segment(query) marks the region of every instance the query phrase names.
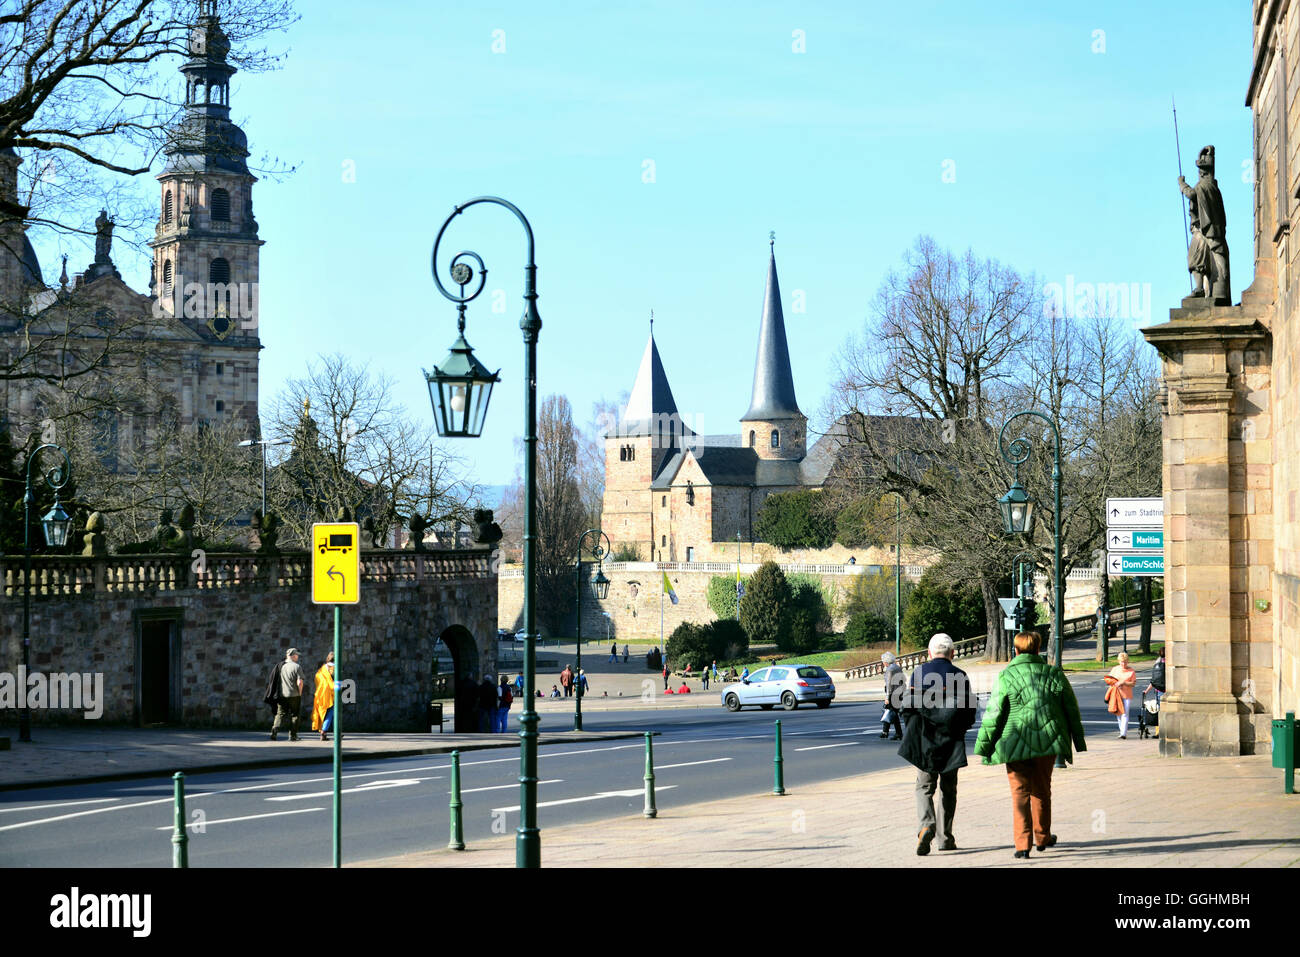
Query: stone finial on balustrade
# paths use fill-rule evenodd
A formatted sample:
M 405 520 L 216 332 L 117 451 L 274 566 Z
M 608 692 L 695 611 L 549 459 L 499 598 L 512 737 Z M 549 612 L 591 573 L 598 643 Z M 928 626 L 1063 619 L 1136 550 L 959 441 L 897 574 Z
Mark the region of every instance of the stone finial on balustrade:
M 501 541 L 503 533 L 499 525 L 493 521 L 493 511 L 489 509 L 476 509 L 473 514 L 473 521 L 474 529 L 472 535 L 473 541 L 479 544 L 495 544 Z
M 413 512 L 409 518 L 408 523 L 410 534 L 406 547 L 418 552 L 426 551 L 424 540 L 425 533 L 429 525 L 428 520 L 418 512 Z
M 84 557 L 90 557 L 107 556 L 108 552 L 106 535 L 107 521 L 101 512 L 94 511 L 87 521 L 84 539 L 84 543 L 81 553 Z

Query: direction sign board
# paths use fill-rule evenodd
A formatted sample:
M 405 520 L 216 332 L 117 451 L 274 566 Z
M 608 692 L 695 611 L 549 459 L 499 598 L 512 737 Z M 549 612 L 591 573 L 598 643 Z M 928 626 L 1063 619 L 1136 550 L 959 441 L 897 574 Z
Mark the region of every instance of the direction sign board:
M 1107 498 L 1106 503 L 1106 521 L 1109 528 L 1124 527 L 1130 528 L 1137 527 L 1163 527 L 1164 510 L 1162 498 Z
M 312 525 L 312 602 L 318 604 L 356 604 L 359 600 L 360 529 L 357 523 L 323 523 Z
M 1164 536 L 1163 529 L 1156 529 L 1112 529 L 1108 531 L 1106 541 L 1107 547 L 1110 551 L 1149 550 L 1163 550 L 1164 544 Z
M 1109 575 L 1124 577 L 1156 577 L 1165 575 L 1163 553 L 1145 553 L 1107 552 L 1107 571 Z

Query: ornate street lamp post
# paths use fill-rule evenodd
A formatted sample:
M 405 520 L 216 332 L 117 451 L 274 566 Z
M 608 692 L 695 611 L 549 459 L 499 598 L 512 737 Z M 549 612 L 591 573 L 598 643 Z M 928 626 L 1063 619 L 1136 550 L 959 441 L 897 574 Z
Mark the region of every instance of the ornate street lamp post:
M 525 348 L 525 473 L 524 594 L 524 709 L 520 723 L 520 824 L 516 832 L 516 867 L 540 867 L 540 831 L 537 825 L 537 759 L 538 717 L 535 706 L 536 604 L 536 575 L 535 560 L 536 516 L 537 372 L 536 349 L 542 323 L 537 308 L 535 249 L 533 233 L 528 220 L 516 206 L 498 197 L 481 195 L 455 207 L 439 229 L 432 252 L 432 275 L 439 292 L 458 306 L 458 336 L 442 364 L 426 374 L 437 432 L 444 437 L 476 437 L 481 434 L 493 386 L 499 381 L 499 374 L 489 372 L 476 358 L 464 336 L 466 304 L 478 296 L 485 286 L 486 268 L 479 254 L 466 250 L 455 255 L 449 266 L 451 279 L 460 288 L 459 295 L 446 290 L 437 272 L 438 248 L 450 223 L 469 207 L 485 203 L 502 206 L 514 213 L 526 232 L 527 244 L 524 289 L 525 310 L 520 322 Z M 468 295 L 465 288 L 476 278 L 470 260 L 478 266 L 477 287 Z
M 1055 664 L 1062 666 L 1063 635 L 1064 584 L 1062 572 L 1061 525 L 1061 451 L 1059 430 L 1055 422 L 1044 414 L 1035 410 L 1020 410 L 1006 420 L 999 434 L 999 452 L 1004 461 L 1016 470 L 1013 485 L 999 501 L 1006 533 L 1011 537 L 1031 532 L 1035 502 L 1019 482 L 1019 466 L 1029 459 L 1032 447 L 1028 438 L 1019 435 L 1007 446 L 1005 439 L 1008 429 L 1016 419 L 1027 416 L 1039 418 L 1052 429 L 1054 456 L 1052 476 L 1053 488 L 1053 508 L 1054 603 L 1052 631 Z M 1058 754 L 1056 766 L 1062 768 L 1066 765 Z
M 54 506 L 41 520 L 43 535 L 50 548 L 64 548 L 74 523 L 59 501 L 59 493 L 70 480 L 71 464 L 67 452 L 55 444 L 44 444 L 34 450 L 27 460 L 24 505 L 24 549 L 23 636 L 22 655 L 24 676 L 30 668 L 30 632 L 31 548 L 30 544 L 31 510 L 35 502 L 32 486 L 32 466 L 43 451 L 50 450 L 58 452 L 63 458 L 63 465 L 54 467 L 43 473 L 44 482 L 55 492 Z M 30 715 L 24 693 L 19 725 L 19 741 L 31 743 Z
M 600 529 L 589 529 L 581 535 L 578 544 L 576 566 L 576 602 L 577 608 L 576 643 L 577 649 L 575 682 L 576 686 L 574 731 L 582 731 L 581 701 L 583 694 L 581 677 L 582 617 L 582 585 L 581 558 L 584 544 L 590 539 L 589 552 L 598 561 L 598 569 L 590 581 L 594 597 L 598 600 L 604 600 L 608 595 L 610 581 L 603 573 L 603 558 L 609 553 L 610 544 L 608 539 Z

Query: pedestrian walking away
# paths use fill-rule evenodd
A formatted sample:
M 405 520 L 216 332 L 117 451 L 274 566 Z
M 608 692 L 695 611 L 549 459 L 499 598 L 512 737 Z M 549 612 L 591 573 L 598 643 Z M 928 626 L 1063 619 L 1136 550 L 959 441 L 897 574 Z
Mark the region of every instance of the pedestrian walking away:
M 1157 708 L 1165 692 L 1166 670 L 1165 651 L 1162 645 L 1157 651 L 1157 659 L 1153 666 L 1149 683 L 1144 693 L 1154 691 L 1156 696 Z
M 1108 711 L 1117 716 L 1119 735 L 1119 739 L 1126 739 L 1129 720 L 1129 706 L 1136 682 L 1136 671 L 1130 667 L 1128 653 L 1121 652 L 1118 656 L 1118 664 L 1105 676 L 1104 680 L 1108 687 L 1105 695 Z
M 669 686 L 670 672 L 667 663 L 665 662 L 662 673 L 664 684 L 664 689 L 669 691 Z
M 915 791 L 919 826 L 917 856 L 927 855 L 936 836 L 942 835 L 941 850 L 957 850 L 953 829 L 957 802 L 958 770 L 968 764 L 965 748 L 964 734 L 975 722 L 977 702 L 965 672 L 953 665 L 954 643 L 948 634 L 936 633 L 928 644 L 929 660 L 913 672 L 901 704 L 906 726 L 898 754 L 918 769 Z M 936 819 L 933 798 L 937 786 L 941 793 L 941 817 Z
M 491 675 L 485 673 L 478 687 L 478 733 L 491 733 L 495 722 L 498 706 L 498 686 Z
M 305 683 L 303 671 L 299 663 L 299 649 L 290 647 L 279 670 L 279 696 L 277 702 L 277 708 L 271 731 L 271 740 L 277 740 L 281 724 L 287 722 L 291 741 L 299 741 L 298 730 L 302 694 Z
M 585 669 L 580 669 L 577 680 L 578 693 L 581 697 L 589 694 L 589 685 L 587 677 L 585 673 Z
M 623 662 L 628 664 L 629 658 L 629 648 L 628 644 L 625 644 L 623 650 Z
M 335 698 L 334 659 L 333 652 L 329 652 L 325 662 L 315 674 L 312 719 L 312 731 L 319 731 L 321 741 L 328 740 L 328 734 L 333 728 Z
M 617 663 L 618 653 L 617 645 L 612 643 L 611 647 L 611 651 L 609 661 L 608 663 Z
M 706 666 L 701 673 L 702 684 L 703 690 L 708 690 L 710 678 L 710 669 Z
M 977 736 L 975 751 L 985 765 L 1006 763 L 1012 798 L 1014 858 L 1029 858 L 1031 841 L 1041 853 L 1058 842 L 1052 831 L 1051 777 L 1056 756 L 1070 763 L 1073 759 L 1072 745 L 1079 753 L 1087 750 L 1077 699 L 1062 669 L 1049 665 L 1039 653 L 1041 638 L 1036 632 L 1021 632 L 1013 640 L 1016 654 L 1011 663 L 1001 672 Z
M 497 707 L 493 731 L 504 734 L 508 729 L 508 716 L 514 697 L 511 684 L 504 674 L 501 678 L 497 693 Z
M 887 652 L 880 657 L 885 667 L 885 703 L 881 718 L 882 726 L 880 737 L 884 739 L 888 737 L 891 724 L 894 729 L 894 740 L 902 740 L 902 731 L 900 710 L 907 683 L 902 669 L 893 653 Z

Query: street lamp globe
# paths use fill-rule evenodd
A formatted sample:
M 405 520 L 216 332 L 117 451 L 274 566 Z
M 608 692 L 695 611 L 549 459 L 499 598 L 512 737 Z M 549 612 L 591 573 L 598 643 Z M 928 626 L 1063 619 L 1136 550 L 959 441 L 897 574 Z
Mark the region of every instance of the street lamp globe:
M 41 520 L 44 535 L 48 546 L 52 548 L 63 548 L 67 543 L 73 524 L 73 520 L 64 509 L 56 496 L 53 507 Z
M 499 373 L 491 373 L 474 355 L 462 333 L 452 345 L 446 358 L 430 372 L 425 372 L 438 434 L 443 437 L 479 437 L 482 432 L 493 387 L 500 380 Z
M 603 569 L 598 569 L 597 573 L 592 577 L 591 582 L 593 592 L 597 600 L 606 600 L 611 582 L 603 573 Z
M 1008 536 L 1023 535 L 1032 528 L 1032 515 L 1035 502 L 1028 494 L 1017 478 L 1006 494 L 998 500 L 1002 515 L 1004 530 Z

